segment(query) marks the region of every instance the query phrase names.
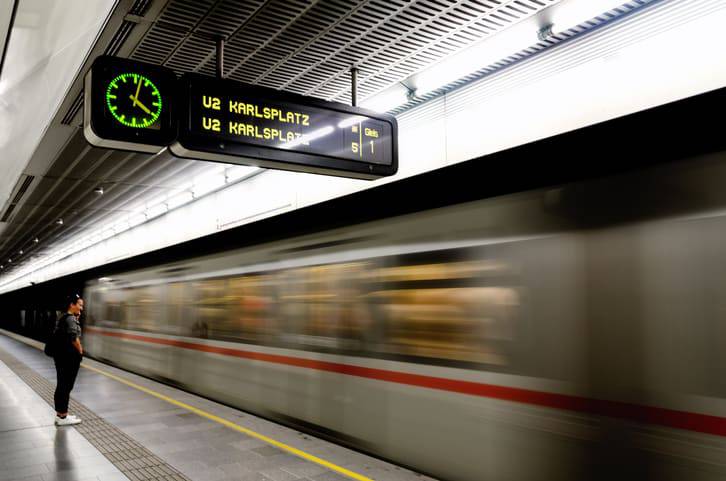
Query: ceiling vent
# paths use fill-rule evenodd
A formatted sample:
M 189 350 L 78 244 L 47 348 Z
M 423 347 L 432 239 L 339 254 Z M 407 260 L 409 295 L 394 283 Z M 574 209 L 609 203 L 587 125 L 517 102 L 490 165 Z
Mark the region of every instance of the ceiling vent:
M 104 52 L 105 55 L 116 56 L 136 24 L 134 21 L 124 20 L 110 41 Z M 84 92 L 82 90 L 74 100 L 61 121 L 62 125 L 71 125 L 75 117 L 81 109 L 83 105 L 83 100 Z M 151 0 L 137 0 L 129 11 L 129 15 L 141 17 L 145 14 L 151 4 Z
M 31 175 L 25 175 L 24 178 L 19 179 L 17 183 L 13 190 L 16 192 L 10 204 L 0 220 L 2 222 L 8 222 L 11 215 L 28 189 L 35 177 Z
M 73 119 L 80 110 L 83 104 L 83 91 L 81 91 L 71 105 L 69 109 L 63 118 L 60 124 L 67 125 L 71 125 Z

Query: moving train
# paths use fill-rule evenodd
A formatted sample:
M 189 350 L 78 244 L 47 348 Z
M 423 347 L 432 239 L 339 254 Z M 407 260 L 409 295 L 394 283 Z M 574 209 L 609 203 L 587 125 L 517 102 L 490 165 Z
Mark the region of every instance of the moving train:
M 86 285 L 87 313 L 84 345 L 92 356 L 260 415 L 307 430 L 442 479 L 461 481 L 620 479 L 726 480 L 726 188 L 726 156 L 720 153 L 603 178 L 467 202 L 271 240 L 236 249 L 111 274 Z
M 726 136 L 716 119 L 726 101 L 726 88 L 389 184 L 3 295 L 0 306 L 8 315 L 4 326 L 40 339 L 54 321 L 52 296 L 85 283 L 84 349 L 94 357 L 449 481 L 674 480 L 726 480 Z

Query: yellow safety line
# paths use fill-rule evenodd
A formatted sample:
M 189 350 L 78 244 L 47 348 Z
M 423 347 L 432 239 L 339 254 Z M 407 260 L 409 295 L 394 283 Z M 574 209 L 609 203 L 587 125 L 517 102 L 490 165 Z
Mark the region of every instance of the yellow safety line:
M 218 423 L 237 431 L 260 440 L 297 456 L 359 481 L 374 481 L 373 479 L 354 472 L 307 453 L 294 447 L 290 446 L 244 427 L 195 407 L 169 397 L 137 384 L 99 369 L 84 364 L 83 367 L 115 380 L 167 402 L 192 412 L 202 417 Z

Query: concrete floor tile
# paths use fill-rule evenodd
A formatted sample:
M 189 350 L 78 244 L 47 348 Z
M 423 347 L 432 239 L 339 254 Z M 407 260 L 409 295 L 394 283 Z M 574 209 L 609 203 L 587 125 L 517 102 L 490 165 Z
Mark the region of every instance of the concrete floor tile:
M 119 472 L 117 473 L 104 474 L 97 476 L 97 480 L 100 481 L 128 481 L 128 477 L 123 474 L 124 473 Z
M 301 461 L 300 462 L 288 465 L 281 468 L 283 470 L 292 474 L 296 475 L 300 477 L 309 477 L 317 475 L 327 471 L 327 468 L 309 462 Z
M 0 469 L 0 481 L 6 481 L 39 475 L 49 473 L 48 468 L 43 464 L 36 465 L 10 469 Z
M 350 478 L 331 471 L 314 476 L 311 479 L 314 481 L 349 481 Z
M 261 473 L 273 481 L 294 481 L 300 479 L 299 477 L 293 474 L 283 470 L 279 468 L 270 469 L 261 471 Z

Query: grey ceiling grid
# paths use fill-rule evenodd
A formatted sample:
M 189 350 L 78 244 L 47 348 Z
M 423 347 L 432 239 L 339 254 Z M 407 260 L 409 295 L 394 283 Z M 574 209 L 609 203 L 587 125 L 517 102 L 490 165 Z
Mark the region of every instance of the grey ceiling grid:
M 342 102 L 348 102 L 350 89 L 349 70 L 354 65 L 359 68 L 359 92 L 364 97 L 400 81 L 424 67 L 553 4 L 556 0 L 425 1 L 379 0 L 351 1 L 293 1 L 171 0 L 155 24 L 133 53 L 132 58 L 167 65 L 179 73 L 189 71 L 214 75 L 214 36 L 225 37 L 225 72 L 232 79 Z
M 350 95 L 350 67 L 359 67 L 359 95 L 361 99 L 401 81 L 424 68 L 558 2 L 554 0 L 119 0 L 116 13 L 123 19 L 100 48 L 106 54 L 124 53 L 135 59 L 168 66 L 180 74 L 187 71 L 215 75 L 215 37 L 225 38 L 225 74 L 236 80 L 347 103 Z M 5 265 L 1 278 L 40 253 L 50 252 L 85 228 L 109 224 L 127 213 L 131 204 L 149 196 L 168 192 L 182 176 L 187 180 L 207 167 L 207 163 L 184 160 L 157 159 L 148 155 L 106 151 L 88 147 L 80 130 L 75 130 L 45 175 L 34 179 L 28 192 L 5 217 L 9 224 L 0 233 L 0 263 Z M 582 31 L 581 27 L 504 60 L 501 65 L 510 64 L 565 40 Z M 74 126 L 79 124 L 82 96 L 77 96 L 58 123 Z M 447 87 L 456 87 L 493 72 L 490 66 Z M 657 0 L 630 0 L 620 14 Z M 441 93 L 442 89 L 422 99 L 413 99 L 405 109 Z M 584 28 L 596 28 L 610 19 L 607 15 Z M 100 199 L 92 190 L 103 184 L 105 193 Z M 58 217 L 64 217 L 64 226 L 54 224 Z M 24 256 L 16 256 L 22 248 Z

